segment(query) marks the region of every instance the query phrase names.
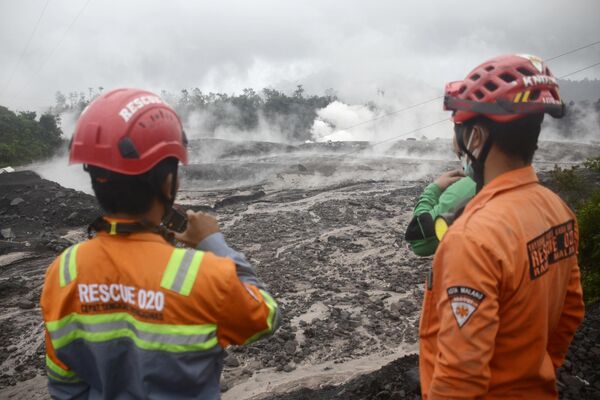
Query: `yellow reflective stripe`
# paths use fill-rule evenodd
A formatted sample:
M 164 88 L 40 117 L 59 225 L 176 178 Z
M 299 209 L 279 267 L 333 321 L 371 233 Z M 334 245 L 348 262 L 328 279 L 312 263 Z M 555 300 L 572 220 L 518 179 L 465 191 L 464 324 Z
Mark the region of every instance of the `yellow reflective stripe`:
M 60 257 L 59 270 L 59 274 L 60 286 L 64 287 L 74 280 L 77 276 L 77 268 L 76 263 L 77 251 L 80 244 L 77 244 L 66 249 Z
M 202 261 L 204 253 L 199 251 L 196 251 L 190 264 L 185 275 L 183 283 L 179 292 L 186 297 L 190 294 Z M 184 266 L 180 266 L 181 270 Z
M 46 370 L 48 378 L 62 383 L 68 383 L 73 384 L 81 382 L 80 378 L 75 377 L 71 378 L 64 378 L 57 375 L 51 370 L 48 369 Z
M 79 380 L 74 372 L 66 370 L 61 367 L 57 364 L 46 354 L 46 366 L 49 371 L 49 376 L 53 379 L 63 382 L 75 382 L 79 381 Z
M 68 249 L 63 252 L 60 257 L 59 268 L 59 273 L 60 287 L 62 287 L 66 286 L 65 275 L 65 253 L 69 251 L 71 249 Z
M 273 332 L 273 324 L 278 310 L 278 306 L 275 300 L 266 291 L 259 289 L 259 293 L 260 292 L 269 310 L 269 314 L 267 318 L 267 329 L 257 333 L 248 339 L 244 344 L 248 344 L 254 342 L 259 339 L 265 335 Z
M 278 306 L 274 299 L 265 291 L 259 289 L 260 292 L 265 300 L 270 312 L 269 311 L 268 321 L 267 319 L 268 325 L 268 330 L 270 331 L 272 330 L 274 317 L 277 310 Z
M 530 92 L 529 90 L 525 92 L 523 97 L 522 102 L 527 102 L 528 100 L 529 94 L 530 96 Z
M 117 227 L 117 222 L 113 221 L 111 222 L 110 223 L 110 229 L 109 234 L 112 235 L 116 235 L 117 233 L 116 229 Z
M 171 290 L 178 269 L 185 254 L 186 249 L 174 249 L 170 259 L 168 263 L 162 278 L 160 286 L 166 289 Z
M 191 249 L 175 249 L 172 254 L 161 281 L 161 287 L 177 292 L 185 296 L 190 294 L 203 258 L 204 252 Z
M 47 322 L 46 327 L 49 333 L 52 344 L 55 349 L 59 349 L 70 344 L 74 341 L 82 339 L 89 342 L 103 342 L 128 338 L 139 348 L 150 350 L 160 350 L 172 352 L 182 352 L 208 350 L 218 345 L 216 334 L 217 328 L 216 324 L 186 325 L 158 324 L 139 321 L 127 313 L 115 313 L 95 315 L 72 313 L 60 320 Z
M 523 94 L 524 93 L 520 92 L 515 96 L 514 102 L 517 103 L 520 101 L 521 97 Z

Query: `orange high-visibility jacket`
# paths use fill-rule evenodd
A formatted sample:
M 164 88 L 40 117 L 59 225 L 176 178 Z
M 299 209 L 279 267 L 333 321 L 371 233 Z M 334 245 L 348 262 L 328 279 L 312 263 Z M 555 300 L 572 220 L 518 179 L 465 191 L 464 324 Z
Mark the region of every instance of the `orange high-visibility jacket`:
M 46 330 L 46 360 L 50 394 L 57 399 L 136 398 L 175 399 L 216 399 L 220 397 L 219 379 L 223 364 L 224 348 L 232 344 L 246 344 L 273 332 L 279 324 L 278 307 L 243 256 L 227 246 L 221 233 L 211 235 L 201 243 L 198 250 L 174 248 L 157 234 L 142 232 L 127 235 L 100 233 L 95 238 L 73 246 L 63 252 L 48 269 L 42 294 L 41 303 Z
M 504 173 L 485 186 L 468 205 L 463 214 L 450 228 L 442 240 L 434 259 L 432 271 L 427 281 L 420 326 L 420 370 L 423 399 L 465 399 L 469 398 L 504 399 L 557 399 L 555 369 L 561 365 L 577 327 L 583 319 L 584 310 L 577 257 L 578 231 L 574 214 L 557 195 L 539 184 L 534 170 L 531 166 Z

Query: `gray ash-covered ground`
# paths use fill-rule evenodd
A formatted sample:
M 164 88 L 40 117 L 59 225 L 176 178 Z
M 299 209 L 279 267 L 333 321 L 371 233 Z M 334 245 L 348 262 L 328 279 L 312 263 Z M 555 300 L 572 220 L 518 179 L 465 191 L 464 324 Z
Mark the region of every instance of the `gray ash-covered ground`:
M 99 215 L 100 211 L 94 198 L 79 191 L 62 187 L 58 183 L 42 180 L 36 173 L 29 171 L 21 171 L 0 175 L 0 185 L 2 189 L 0 193 L 0 255 L 17 250 L 29 250 L 43 251 L 47 249 L 61 250 L 69 245 L 68 241 L 60 238 L 71 230 L 79 228 L 89 222 L 90 215 Z
M 263 398 L 270 400 L 299 400 L 304 399 L 319 400 L 332 399 L 355 400 L 364 400 L 368 399 L 383 400 L 420 399 L 420 390 L 418 384 L 418 355 L 408 355 L 400 358 L 371 373 L 362 375 L 340 385 L 322 387 L 318 389 L 302 389 L 289 393 Z M 561 399 L 600 399 L 600 371 L 598 367 L 600 363 L 600 301 L 587 307 L 585 319 L 575 336 L 568 353 L 565 363 L 558 371 L 558 388 Z
M 409 251 L 403 237 L 416 198 L 434 175 L 456 163 L 439 155 L 450 143 L 434 141 L 430 143 L 411 142 L 388 149 L 384 155 L 345 157 L 340 156 L 365 147 L 365 143 L 355 143 L 294 146 L 244 143 L 224 145 L 209 158 L 202 158 L 200 149 L 207 144 L 192 143 L 192 157 L 197 163 L 184 169 L 180 202 L 190 208 L 216 211 L 229 243 L 246 254 L 283 307 L 283 327 L 270 339 L 245 347 L 230 347 L 222 380 L 225 399 L 378 398 L 416 398 L 418 391 L 415 376 L 418 322 L 424 277 L 432 258 L 418 258 Z M 0 398 L 47 398 L 43 365 L 43 332 L 38 302 L 45 269 L 58 252 L 68 244 L 85 238 L 85 226 L 99 213 L 93 197 L 42 179 L 28 172 L 0 175 L 0 229 L 11 229 L 11 238 L 0 241 Z M 599 307 L 591 308 L 560 377 L 565 386 L 563 398 L 575 393 L 589 399 L 600 381 L 597 377 L 599 317 Z M 552 156 L 542 160 L 541 167 L 572 153 L 592 155 L 600 148 L 587 146 L 542 145 L 541 152 Z M 422 160 L 406 158 L 407 148 L 429 158 Z

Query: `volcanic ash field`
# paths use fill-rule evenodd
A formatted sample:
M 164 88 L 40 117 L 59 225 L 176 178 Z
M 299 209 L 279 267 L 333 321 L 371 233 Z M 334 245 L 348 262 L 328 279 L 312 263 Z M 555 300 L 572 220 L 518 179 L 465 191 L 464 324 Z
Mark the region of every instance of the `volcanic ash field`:
M 416 199 L 427 183 L 444 170 L 457 167 L 447 141 L 404 141 L 378 153 L 367 150 L 364 142 L 293 146 L 253 142 L 235 143 L 207 140 L 191 142 L 192 164 L 182 171 L 182 188 L 177 202 L 189 208 L 215 211 L 229 244 L 245 253 L 283 308 L 283 324 L 274 337 L 247 347 L 230 347 L 223 372 L 223 399 L 375 398 L 380 399 L 416 398 L 418 391 L 418 373 L 416 365 L 418 323 L 424 278 L 432 258 L 418 258 L 409 251 L 403 237 Z M 85 237 L 85 227 L 99 212 L 92 196 L 43 179 L 28 171 L 0 175 L 0 225 L 4 238 L 0 242 L 0 398 L 48 398 L 45 387 L 43 330 L 38 301 L 46 267 L 63 248 Z M 600 379 L 592 364 L 600 359 L 598 308 L 587 316 L 585 337 L 580 337 L 561 378 L 566 388 L 562 398 L 577 394 L 583 397 L 600 389 Z M 538 170 L 549 170 L 556 162 L 572 165 L 600 152 L 600 146 L 543 142 L 535 160 Z

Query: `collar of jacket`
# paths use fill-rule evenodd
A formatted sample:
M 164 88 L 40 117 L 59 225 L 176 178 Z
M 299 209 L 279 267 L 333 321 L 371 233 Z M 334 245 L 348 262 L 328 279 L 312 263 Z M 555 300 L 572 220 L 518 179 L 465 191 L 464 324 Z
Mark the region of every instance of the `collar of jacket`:
M 471 200 L 465 209 L 466 212 L 473 210 L 482 206 L 499 193 L 511 190 L 515 188 L 539 182 L 535 169 L 530 165 L 524 167 L 509 171 L 497 177 L 483 187 L 481 191 Z
M 99 231 L 96 235 L 103 237 L 113 238 L 117 240 L 124 240 L 145 241 L 163 243 L 168 243 L 161 235 L 153 232 L 138 232 L 130 233 L 126 235 L 111 235 L 107 232 Z M 121 223 L 135 223 L 139 221 L 131 219 L 116 218 L 107 216 L 103 216 L 104 219 L 110 223 L 112 222 Z
M 106 232 L 98 232 L 96 237 L 108 238 L 114 240 L 142 241 L 149 242 L 153 242 L 162 243 L 169 244 L 163 237 L 156 233 L 150 232 L 139 232 L 131 233 L 124 235 L 111 235 Z

